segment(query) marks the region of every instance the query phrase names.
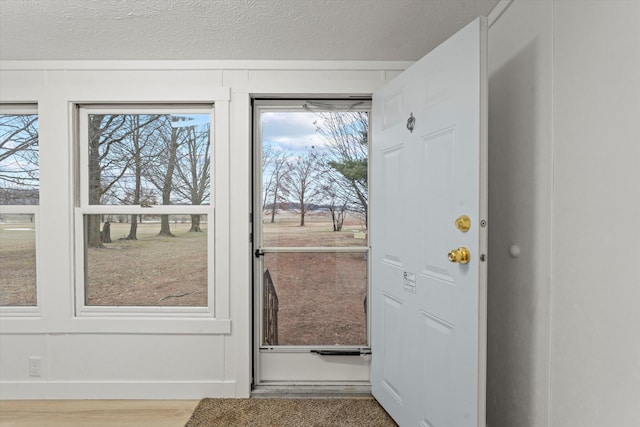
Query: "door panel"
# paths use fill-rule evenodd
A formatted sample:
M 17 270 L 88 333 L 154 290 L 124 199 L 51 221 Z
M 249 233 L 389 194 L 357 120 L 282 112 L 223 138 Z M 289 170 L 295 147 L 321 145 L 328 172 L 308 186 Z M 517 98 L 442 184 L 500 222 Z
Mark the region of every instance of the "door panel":
M 382 152 L 381 176 L 380 185 L 384 185 L 384 193 L 386 197 L 381 207 L 382 221 L 389 226 L 382 229 L 380 232 L 384 233 L 384 240 L 386 244 L 384 258 L 385 261 L 397 267 L 402 267 L 401 252 L 403 236 L 395 231 L 397 230 L 391 225 L 398 219 L 398 211 L 402 210 L 402 189 L 400 185 L 401 180 L 398 179 L 403 173 L 402 167 L 403 145 L 397 145 Z
M 438 409 L 448 407 L 451 401 L 456 397 L 448 385 L 452 383 L 454 376 L 453 356 L 451 343 L 455 332 L 455 327 L 439 318 L 425 312 L 421 312 L 422 318 L 420 324 L 421 328 L 420 335 L 420 354 L 425 355 L 422 364 L 421 381 L 425 384 L 433 385 L 425 388 L 424 401 L 420 414 L 421 423 L 427 426 L 431 425 L 438 426 L 451 424 L 446 421 L 448 413 L 443 413 Z
M 486 168 L 481 164 L 486 145 L 486 20 L 480 17 L 386 85 L 373 98 L 371 181 L 372 194 L 371 231 L 372 286 L 372 386 L 374 395 L 400 425 L 445 426 L 459 427 L 484 425 L 486 318 Z M 450 261 L 449 251 L 463 247 L 471 254 L 467 263 Z M 466 214 L 472 223 L 468 231 L 457 228 L 456 219 Z M 465 252 L 451 254 L 454 261 Z
M 383 385 L 389 394 L 396 399 L 399 404 L 402 404 L 402 398 L 399 392 L 403 374 L 402 373 L 403 368 L 402 361 L 401 347 L 402 340 L 399 331 L 403 331 L 402 305 L 402 301 L 390 295 L 384 295 L 383 320 L 384 318 L 384 334 L 385 342 L 389 345 L 382 350 L 384 353 L 382 359 L 384 361 L 383 370 Z

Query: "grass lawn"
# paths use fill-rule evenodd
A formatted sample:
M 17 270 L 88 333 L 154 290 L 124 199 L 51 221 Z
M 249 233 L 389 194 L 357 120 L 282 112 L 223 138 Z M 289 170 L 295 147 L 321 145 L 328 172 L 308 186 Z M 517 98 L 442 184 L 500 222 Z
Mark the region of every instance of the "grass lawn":
M 88 248 L 87 252 L 88 258 L 86 272 L 86 305 L 145 306 L 207 306 L 207 238 L 206 223 L 201 224 L 204 232 L 189 232 L 190 223 L 171 223 L 171 231 L 176 237 L 158 236 L 160 224 L 146 222 L 138 225 L 137 240 L 123 240 L 128 235 L 130 225 L 125 223 L 111 223 L 111 233 L 112 243 L 105 243 L 103 248 Z
M 27 219 L 27 215 L 14 215 L 11 222 L 0 222 L 0 306 L 36 306 L 36 279 L 35 224 Z

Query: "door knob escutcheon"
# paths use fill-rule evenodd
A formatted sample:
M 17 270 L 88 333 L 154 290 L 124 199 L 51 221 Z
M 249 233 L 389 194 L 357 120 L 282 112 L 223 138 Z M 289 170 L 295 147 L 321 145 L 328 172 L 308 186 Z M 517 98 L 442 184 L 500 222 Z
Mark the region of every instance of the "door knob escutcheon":
M 465 247 L 459 247 L 461 248 L 454 249 L 449 252 L 448 257 L 449 261 L 454 263 L 467 264 L 470 259 L 470 251 Z

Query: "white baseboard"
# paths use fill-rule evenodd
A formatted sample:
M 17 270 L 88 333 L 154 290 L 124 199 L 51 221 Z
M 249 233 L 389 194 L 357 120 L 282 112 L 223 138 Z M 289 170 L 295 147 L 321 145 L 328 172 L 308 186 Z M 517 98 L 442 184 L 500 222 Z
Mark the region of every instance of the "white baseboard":
M 172 382 L 118 382 L 114 381 L 104 382 L 93 381 L 89 382 L 59 381 L 6 381 L 0 383 L 0 395 L 3 400 L 65 399 L 198 399 L 206 397 L 245 397 L 237 396 L 236 381 L 194 381 Z

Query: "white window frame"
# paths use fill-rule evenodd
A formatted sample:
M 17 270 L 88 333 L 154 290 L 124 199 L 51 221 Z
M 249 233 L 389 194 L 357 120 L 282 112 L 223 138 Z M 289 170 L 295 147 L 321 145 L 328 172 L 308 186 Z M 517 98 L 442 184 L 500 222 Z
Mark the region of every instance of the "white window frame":
M 30 306 L 0 306 L 0 317 L 38 317 L 40 314 L 40 306 L 41 296 L 39 266 L 40 262 L 39 245 L 38 246 L 40 226 L 39 224 L 40 210 L 39 205 L 0 205 L 0 214 L 19 214 L 34 215 L 35 235 L 36 269 L 36 305 Z M 39 116 L 38 107 L 37 103 L 2 103 L 0 106 L 0 114 L 35 114 Z
M 217 159 L 215 132 L 216 127 L 215 106 L 211 103 L 205 104 L 197 103 L 170 103 L 123 103 L 107 104 L 76 104 L 78 112 L 77 121 L 77 158 L 75 163 L 76 173 L 76 205 L 74 209 L 75 251 L 75 313 L 76 317 L 145 317 L 214 317 L 215 312 L 216 278 L 215 259 L 216 245 L 215 189 L 217 168 L 220 163 Z M 155 215 L 168 214 L 196 214 L 207 215 L 207 262 L 208 266 L 207 305 L 194 307 L 176 306 L 91 306 L 85 305 L 85 253 L 84 216 L 91 214 L 127 214 L 149 215 L 151 212 Z M 212 158 L 211 199 L 209 205 L 158 205 L 150 208 L 138 206 L 116 205 L 90 205 L 88 199 L 89 194 L 88 183 L 89 168 L 88 161 L 88 115 L 93 114 L 211 114 L 211 153 Z

